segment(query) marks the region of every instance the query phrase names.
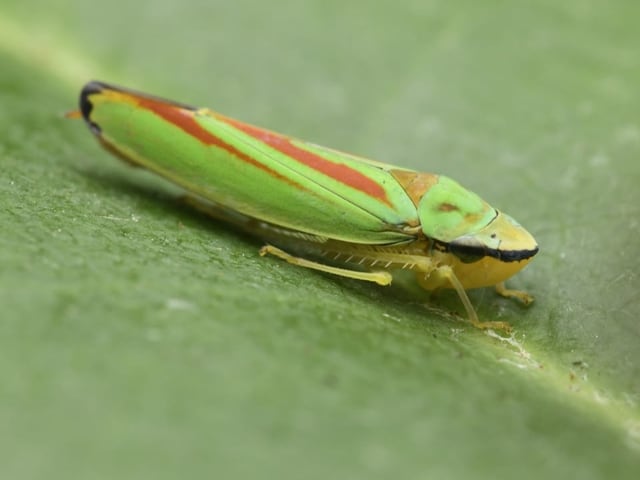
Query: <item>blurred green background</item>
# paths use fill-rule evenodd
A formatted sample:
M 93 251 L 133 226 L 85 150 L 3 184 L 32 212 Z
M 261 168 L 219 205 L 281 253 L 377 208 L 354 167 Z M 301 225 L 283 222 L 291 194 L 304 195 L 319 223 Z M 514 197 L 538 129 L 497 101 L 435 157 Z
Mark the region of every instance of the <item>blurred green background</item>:
M 323 478 L 636 478 L 640 469 L 640 302 L 638 298 L 640 262 L 640 65 L 639 2 L 582 0 L 524 2 L 419 0 L 343 1 L 52 1 L 3 0 L 0 11 L 0 473 L 5 479 Z M 470 293 L 481 319 L 506 320 L 516 328 L 514 338 L 506 342 L 465 325 L 454 293 L 431 299 L 407 278 L 387 288 L 319 274 L 256 255 L 261 243 L 179 205 L 175 191 L 149 175 L 126 167 L 100 150 L 82 122 L 63 120 L 84 83 L 93 78 L 125 85 L 192 104 L 209 107 L 245 121 L 375 159 L 453 177 L 523 223 L 539 240 L 541 254 L 509 284 L 537 296 L 528 310 L 485 289 Z

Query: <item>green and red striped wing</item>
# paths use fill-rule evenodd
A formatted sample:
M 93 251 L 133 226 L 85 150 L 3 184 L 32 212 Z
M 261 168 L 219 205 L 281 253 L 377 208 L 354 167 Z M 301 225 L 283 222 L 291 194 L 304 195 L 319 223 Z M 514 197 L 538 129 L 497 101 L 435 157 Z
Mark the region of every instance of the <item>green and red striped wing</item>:
M 82 91 L 80 100 L 81 112 L 92 130 L 106 146 L 138 164 L 201 196 L 251 217 L 299 231 L 349 242 L 371 244 L 390 244 L 412 238 L 402 231 L 404 226 L 419 224 L 415 206 L 403 188 L 389 171 L 395 167 L 362 160 L 353 156 L 294 139 L 231 119 L 204 109 L 199 109 L 98 82 L 90 82 Z

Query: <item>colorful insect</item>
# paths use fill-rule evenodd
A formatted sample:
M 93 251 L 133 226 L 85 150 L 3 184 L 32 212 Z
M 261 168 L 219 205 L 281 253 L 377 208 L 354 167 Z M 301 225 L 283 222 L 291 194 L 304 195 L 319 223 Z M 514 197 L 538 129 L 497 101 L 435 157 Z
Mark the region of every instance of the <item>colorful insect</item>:
M 153 171 L 185 189 L 187 202 L 213 216 L 232 223 L 264 240 L 267 244 L 260 251 L 261 255 L 273 255 L 293 264 L 342 276 L 388 285 L 392 282 L 391 270 L 401 269 L 414 271 L 420 285 L 427 290 L 455 289 L 465 308 L 470 322 L 477 327 L 510 330 L 506 322 L 480 322 L 465 290 L 493 285 L 501 296 L 517 298 L 527 305 L 533 300 L 526 292 L 506 289 L 504 281 L 523 268 L 539 250 L 534 238 L 518 223 L 448 177 L 415 171 L 366 159 L 292 138 L 240 122 L 206 109 L 196 108 L 131 90 L 94 81 L 85 85 L 80 94 L 80 111 L 69 116 L 83 116 L 90 129 L 104 148 L 133 165 Z

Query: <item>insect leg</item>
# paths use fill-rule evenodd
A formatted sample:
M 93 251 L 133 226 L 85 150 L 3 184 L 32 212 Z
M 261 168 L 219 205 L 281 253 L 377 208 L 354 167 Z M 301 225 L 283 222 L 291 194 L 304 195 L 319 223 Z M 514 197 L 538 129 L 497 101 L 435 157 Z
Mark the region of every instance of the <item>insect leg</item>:
M 465 290 L 450 266 L 446 265 L 436 266 L 431 272 L 420 272 L 417 274 L 418 282 L 424 287 L 426 281 L 429 276 L 434 274 L 447 281 L 456 291 L 466 311 L 469 321 L 474 327 L 482 329 L 498 329 L 510 333 L 512 328 L 507 322 L 495 321 L 483 322 L 479 320 L 476 312 Z
M 523 291 L 510 289 L 506 288 L 505 282 L 499 282 L 495 287 L 497 293 L 502 296 L 508 298 L 515 298 L 521 301 L 525 305 L 529 305 L 534 301 L 534 297 L 527 293 Z
M 392 280 L 392 275 L 386 271 L 379 271 L 367 272 L 357 271 L 335 267 L 294 256 L 278 248 L 271 245 L 265 245 L 260 250 L 260 255 L 263 256 L 270 254 L 282 259 L 291 264 L 329 273 L 349 278 L 374 282 L 380 285 L 389 285 Z

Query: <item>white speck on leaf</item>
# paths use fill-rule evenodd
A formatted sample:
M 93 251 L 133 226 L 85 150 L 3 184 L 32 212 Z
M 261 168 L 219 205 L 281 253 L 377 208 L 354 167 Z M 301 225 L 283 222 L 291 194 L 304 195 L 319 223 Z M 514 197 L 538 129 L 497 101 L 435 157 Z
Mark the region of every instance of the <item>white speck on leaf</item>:
M 596 391 L 594 394 L 594 400 L 598 403 L 602 405 L 607 405 L 610 403 L 610 399 Z
M 403 321 L 399 318 L 398 318 L 386 313 L 383 313 L 382 316 L 389 319 L 396 321 L 396 322 L 400 323 Z
M 188 301 L 182 299 L 174 298 L 170 298 L 165 302 L 165 307 L 170 310 L 193 311 L 197 309 L 196 305 Z

